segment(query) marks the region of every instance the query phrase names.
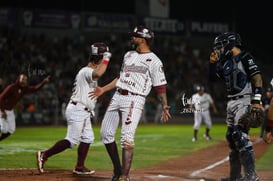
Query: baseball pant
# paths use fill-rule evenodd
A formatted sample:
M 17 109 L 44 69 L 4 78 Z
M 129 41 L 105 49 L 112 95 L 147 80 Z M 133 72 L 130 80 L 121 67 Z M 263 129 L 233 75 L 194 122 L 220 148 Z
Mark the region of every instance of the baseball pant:
M 16 124 L 15 119 L 15 115 L 13 110 L 5 110 L 5 111 L 7 115 L 7 119 L 3 119 L 2 117 L 2 113 L 1 112 L 0 121 L 0 125 L 1 133 L 5 133 L 3 134 L 9 133 L 11 134 L 15 132 Z
M 69 103 L 66 109 L 65 116 L 66 114 L 67 126 L 67 133 L 65 139 L 69 140 L 72 146 L 70 147 L 73 147 L 79 143 L 77 142 L 82 142 L 86 143 L 91 144 L 94 142 L 94 134 L 91 123 L 91 113 L 83 109 L 82 105 L 79 104 L 75 105 Z

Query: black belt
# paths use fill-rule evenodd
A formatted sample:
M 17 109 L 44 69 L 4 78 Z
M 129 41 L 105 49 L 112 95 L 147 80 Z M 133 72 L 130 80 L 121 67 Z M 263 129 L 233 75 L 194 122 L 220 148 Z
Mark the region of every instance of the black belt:
M 138 95 L 140 94 L 133 93 L 127 90 L 123 89 L 117 88 L 117 91 L 122 95 Z
M 245 97 L 245 95 L 238 95 L 240 96 L 228 97 L 228 101 L 233 100 L 237 100 L 241 98 Z
M 84 110 L 88 112 L 92 112 L 88 109 L 90 108 L 84 107 Z M 74 105 L 77 105 L 77 102 L 73 101 L 69 102 Z

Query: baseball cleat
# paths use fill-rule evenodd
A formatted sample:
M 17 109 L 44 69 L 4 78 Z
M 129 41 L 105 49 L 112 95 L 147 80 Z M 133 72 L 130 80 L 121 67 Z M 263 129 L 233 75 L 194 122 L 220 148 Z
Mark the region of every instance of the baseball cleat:
M 128 178 L 122 178 L 120 177 L 118 181 L 129 181 L 131 180 L 127 177 Z
M 210 139 L 212 138 L 208 135 L 204 134 L 203 137 L 208 141 L 212 140 Z
M 92 170 L 89 169 L 84 166 L 79 167 L 77 166 L 73 171 L 74 174 L 83 175 L 91 175 L 95 173 L 95 172 L 96 171 Z
M 39 173 L 43 173 L 44 172 L 43 168 L 45 163 L 47 159 L 43 157 L 43 153 L 40 151 L 39 150 L 36 154 L 37 166 L 37 170 L 38 168 Z
M 118 175 L 113 175 L 111 181 L 118 181 L 120 176 L 120 174 Z

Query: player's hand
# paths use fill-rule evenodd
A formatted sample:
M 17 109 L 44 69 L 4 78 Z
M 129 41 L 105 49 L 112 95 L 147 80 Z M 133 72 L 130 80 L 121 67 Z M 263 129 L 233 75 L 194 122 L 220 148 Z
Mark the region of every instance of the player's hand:
M 265 130 L 263 134 L 263 138 L 264 142 L 268 144 L 272 142 L 273 138 L 272 137 L 271 131 L 267 131 Z
M 43 81 L 44 83 L 48 83 L 50 80 L 50 76 L 47 76 Z
M 2 115 L 2 117 L 5 121 L 7 119 L 7 115 L 5 111 L 1 111 Z
M 214 114 L 218 114 L 218 110 L 217 109 L 213 109 Z
M 110 61 L 110 59 L 112 55 L 110 52 L 104 52 L 103 55 L 103 60 Z
M 211 52 L 210 57 L 210 63 L 214 63 L 218 61 L 218 58 L 216 53 L 215 52 Z
M 166 122 L 171 118 L 171 116 L 169 112 L 170 107 L 166 105 L 164 106 L 163 107 L 162 112 L 161 121 Z
M 92 91 L 87 94 L 89 94 L 88 98 L 89 97 L 92 99 L 96 99 L 104 93 L 104 91 L 102 87 L 96 86 L 93 91 Z

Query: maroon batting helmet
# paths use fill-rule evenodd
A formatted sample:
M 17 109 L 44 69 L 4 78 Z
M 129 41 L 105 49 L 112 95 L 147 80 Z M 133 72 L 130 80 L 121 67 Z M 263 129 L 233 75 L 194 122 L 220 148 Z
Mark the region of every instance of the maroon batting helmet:
M 109 50 L 109 48 L 105 43 L 101 42 L 97 42 L 91 45 L 91 51 L 90 60 L 92 61 L 96 61 L 96 62 L 102 59 L 103 58 L 103 54 L 104 52 L 108 52 Z
M 154 34 L 151 30 L 144 26 L 139 25 L 141 26 L 136 26 L 133 30 L 133 32 L 130 32 L 131 36 L 143 38 L 147 41 L 148 44 L 151 44 L 154 38 Z

